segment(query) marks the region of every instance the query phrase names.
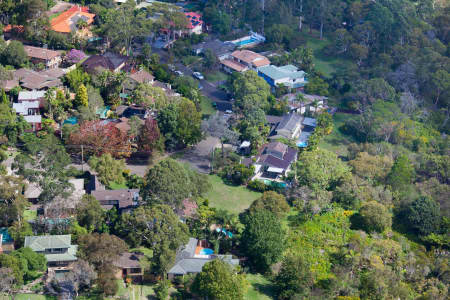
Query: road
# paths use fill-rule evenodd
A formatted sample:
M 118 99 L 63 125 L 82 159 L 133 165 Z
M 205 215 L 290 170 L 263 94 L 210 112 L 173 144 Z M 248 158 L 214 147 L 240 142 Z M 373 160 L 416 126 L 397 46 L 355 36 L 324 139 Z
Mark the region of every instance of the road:
M 229 97 L 227 93 L 218 88 L 218 84 L 209 82 L 205 80 L 199 80 L 200 84 L 202 87 L 201 91 L 203 95 L 210 99 L 211 101 L 216 103 L 216 108 L 220 111 L 232 110 L 232 104 Z M 181 71 L 186 76 L 192 76 L 193 70 L 189 66 L 185 66 L 178 62 L 174 64 L 176 70 Z M 168 52 L 158 48 L 152 48 L 153 53 L 157 53 L 160 57 L 160 62 L 167 64 L 168 62 Z

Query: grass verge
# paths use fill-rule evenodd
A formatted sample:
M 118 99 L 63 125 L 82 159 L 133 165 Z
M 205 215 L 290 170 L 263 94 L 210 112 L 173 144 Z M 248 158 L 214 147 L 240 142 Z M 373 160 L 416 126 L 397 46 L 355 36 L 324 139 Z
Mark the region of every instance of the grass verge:
M 201 97 L 200 107 L 202 115 L 202 118 L 206 118 L 215 113 L 216 111 L 212 104 L 212 103 L 209 99 L 205 97 Z
M 236 213 L 237 214 L 248 208 L 252 202 L 261 196 L 261 193 L 256 192 L 248 190 L 245 186 L 234 186 L 226 185 L 220 177 L 216 175 L 209 175 L 209 181 L 212 185 L 212 189 L 204 196 L 209 200 L 210 206 L 220 209 L 226 210 L 232 213 Z
M 264 277 L 260 274 L 247 274 L 246 276 L 248 283 L 249 281 L 249 286 L 245 295 L 244 299 L 249 300 L 260 300 L 275 299 L 275 294 L 274 287 L 271 282 Z

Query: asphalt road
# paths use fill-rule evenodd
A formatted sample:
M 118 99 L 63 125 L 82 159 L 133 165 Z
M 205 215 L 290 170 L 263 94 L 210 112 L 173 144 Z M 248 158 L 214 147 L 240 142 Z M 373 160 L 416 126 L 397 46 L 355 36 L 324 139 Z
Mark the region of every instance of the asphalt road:
M 199 80 L 200 84 L 202 87 L 201 91 L 203 95 L 210 99 L 211 101 L 216 103 L 216 108 L 220 111 L 232 110 L 232 105 L 230 97 L 215 84 L 204 80 Z M 182 72 L 185 76 L 192 76 L 193 70 L 190 68 L 178 62 L 174 64 L 175 69 Z M 163 63 L 168 63 L 168 53 L 161 49 L 152 48 L 153 53 L 156 53 L 160 55 L 160 61 Z

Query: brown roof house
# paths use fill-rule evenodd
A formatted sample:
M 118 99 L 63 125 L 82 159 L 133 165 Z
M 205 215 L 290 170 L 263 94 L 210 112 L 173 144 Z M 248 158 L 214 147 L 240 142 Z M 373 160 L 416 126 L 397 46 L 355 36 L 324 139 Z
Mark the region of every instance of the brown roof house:
M 61 52 L 32 46 L 24 46 L 25 52 L 26 50 L 27 55 L 34 64 L 42 63 L 44 64 L 46 68 L 57 68 L 61 62 L 62 60 Z
M 113 263 L 114 267 L 116 267 L 117 271 L 114 276 L 118 279 L 122 279 L 131 278 L 132 282 L 142 282 L 144 274 L 144 270 L 141 265 L 140 260 L 144 255 L 139 253 L 123 252 L 120 256 L 118 260 Z
M 153 85 L 154 81 L 154 76 L 152 75 L 148 72 L 143 69 L 140 70 L 129 75 L 125 80 L 123 85 L 124 87 L 124 92 L 129 94 L 130 93 L 140 84 L 148 84 Z
M 92 55 L 82 63 L 82 67 L 83 67 L 85 71 L 91 74 L 104 70 L 109 70 L 113 72 L 120 72 L 125 66 L 127 62 L 128 57 L 118 54 L 110 52 L 106 52 L 105 54 L 101 55 Z
M 235 50 L 228 58 L 221 61 L 223 66 L 224 70 L 230 73 L 234 71 L 239 72 L 243 72 L 249 70 L 257 71 L 259 68 L 270 65 L 270 60 L 264 56 L 249 50 Z
M 48 89 L 52 87 L 58 87 L 62 86 L 62 82 L 60 78 L 64 76 L 65 72 L 59 68 L 49 69 L 42 71 L 38 72 L 28 69 L 23 68 L 16 70 L 13 74 L 13 79 L 18 83 L 14 83 L 15 85 L 19 85 L 23 88 L 30 90 L 41 90 Z

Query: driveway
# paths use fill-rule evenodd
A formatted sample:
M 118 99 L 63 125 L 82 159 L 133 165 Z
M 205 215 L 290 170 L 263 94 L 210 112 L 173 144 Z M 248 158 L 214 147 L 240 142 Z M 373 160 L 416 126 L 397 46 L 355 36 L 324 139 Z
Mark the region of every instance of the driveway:
M 220 147 L 220 142 L 218 138 L 211 137 L 207 137 L 207 138 L 203 140 L 196 145 L 186 150 L 182 158 L 177 159 L 182 162 L 188 163 L 196 170 L 201 173 L 209 174 L 210 170 L 210 161 L 212 152 L 215 148 Z

